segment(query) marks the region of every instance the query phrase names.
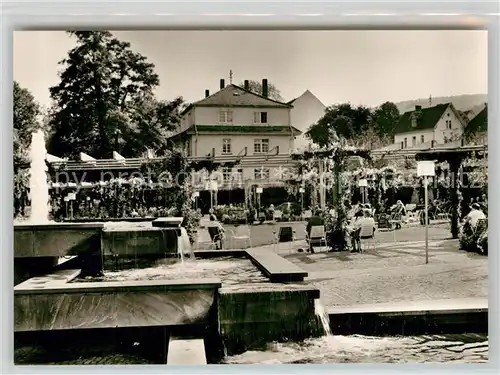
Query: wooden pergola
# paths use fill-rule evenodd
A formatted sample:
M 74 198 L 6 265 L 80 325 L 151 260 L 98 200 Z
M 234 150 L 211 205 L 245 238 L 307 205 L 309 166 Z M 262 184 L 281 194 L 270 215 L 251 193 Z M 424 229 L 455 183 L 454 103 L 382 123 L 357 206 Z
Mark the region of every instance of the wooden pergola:
M 468 146 L 452 147 L 436 149 L 423 150 L 415 155 L 415 160 L 429 160 L 437 162 L 447 162 L 449 166 L 450 177 L 453 178 L 450 191 L 450 201 L 452 209 L 451 216 L 451 234 L 454 239 L 458 238 L 459 215 L 459 207 L 460 203 L 459 198 L 460 180 L 462 163 L 465 159 L 473 157 L 480 159 L 487 158 L 488 150 L 487 145 Z

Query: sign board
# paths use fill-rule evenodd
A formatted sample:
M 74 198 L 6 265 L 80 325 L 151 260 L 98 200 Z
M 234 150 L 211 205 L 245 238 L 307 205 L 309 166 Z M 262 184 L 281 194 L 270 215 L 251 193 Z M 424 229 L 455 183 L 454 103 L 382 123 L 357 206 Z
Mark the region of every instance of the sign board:
M 256 188 L 256 193 L 259 194 L 261 194 L 263 192 L 263 188 L 259 187 Z
M 301 187 L 300 189 L 299 187 L 299 192 L 302 193 L 306 192 L 305 191 L 305 189 Z
M 76 200 L 76 194 L 74 193 L 68 193 L 68 199 L 71 200 Z
M 435 176 L 435 165 L 434 161 L 419 161 L 417 165 L 417 175 L 420 177 L 431 177 Z
M 367 187 L 368 185 L 368 183 L 366 179 L 360 179 L 358 182 L 358 186 L 361 187 Z
M 199 197 L 200 193 L 197 191 L 193 193 L 193 197 L 195 198 Z

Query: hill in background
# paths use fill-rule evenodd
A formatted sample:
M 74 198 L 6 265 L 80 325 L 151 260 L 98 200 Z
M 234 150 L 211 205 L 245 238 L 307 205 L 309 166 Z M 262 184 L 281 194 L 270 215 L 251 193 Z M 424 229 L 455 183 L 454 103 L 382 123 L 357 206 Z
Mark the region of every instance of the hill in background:
M 476 114 L 481 111 L 488 99 L 487 94 L 474 94 L 470 95 L 460 95 L 444 97 L 432 97 L 432 106 L 452 102 L 456 109 L 462 111 L 473 110 Z M 415 105 L 420 105 L 424 108 L 429 107 L 429 98 L 423 99 L 419 99 L 406 101 L 395 103 L 401 114 L 415 109 Z

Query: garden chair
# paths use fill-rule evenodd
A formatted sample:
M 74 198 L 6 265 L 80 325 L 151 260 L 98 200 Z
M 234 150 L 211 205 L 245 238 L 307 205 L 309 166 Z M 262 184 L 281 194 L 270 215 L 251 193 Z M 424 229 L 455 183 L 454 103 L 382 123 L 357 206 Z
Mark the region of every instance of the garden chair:
M 306 210 L 305 212 L 304 210 L 303 218 L 307 220 L 308 219 L 312 217 L 312 211 L 310 210 Z
M 212 242 L 215 245 L 216 249 L 223 249 L 224 235 L 224 234 L 218 226 L 211 226 L 207 228 Z
M 322 242 L 325 246 L 327 246 L 325 225 L 321 225 L 319 226 L 312 226 L 309 235 L 306 230 L 305 237 L 306 235 L 306 241 L 310 250 L 312 249 L 313 245 L 317 245 L 321 246 Z
M 273 220 L 276 221 L 280 221 L 282 219 L 282 215 L 283 215 L 282 211 L 278 210 L 276 210 L 273 215 Z
M 208 228 L 199 228 L 197 232 L 196 242 L 195 246 L 197 251 L 198 250 L 200 249 L 200 245 L 208 245 L 210 249 L 213 246 L 215 249 L 217 246 L 216 242 L 213 240 Z
M 241 241 L 245 242 L 248 246 L 246 248 L 252 247 L 250 227 L 247 225 L 237 225 L 234 230 L 229 229 L 230 232 L 232 237 L 233 244 L 233 248 L 236 249 L 236 241 Z
M 474 229 L 474 233 L 476 234 L 480 234 L 484 231 L 487 230 L 488 225 L 487 219 L 479 219 Z
M 366 222 L 367 223 L 362 223 L 359 236 L 361 245 L 360 248 L 360 253 L 364 252 L 363 248 L 365 243 L 368 247 L 372 247 L 374 251 L 376 249 L 375 234 L 376 228 L 374 224 Z
M 277 234 L 275 229 L 274 231 L 273 229 L 273 234 L 275 242 L 274 243 L 274 248 L 276 253 L 279 253 L 280 247 L 279 249 L 279 244 L 282 243 L 288 243 L 289 245 L 289 252 L 291 253 L 293 249 L 292 246 L 294 241 L 295 242 L 296 241 L 295 230 L 290 226 L 281 226 L 283 227 L 279 227 L 279 230 Z
M 408 225 L 415 224 L 420 224 L 420 210 L 415 210 L 417 211 L 411 211 L 407 212 L 407 221 Z

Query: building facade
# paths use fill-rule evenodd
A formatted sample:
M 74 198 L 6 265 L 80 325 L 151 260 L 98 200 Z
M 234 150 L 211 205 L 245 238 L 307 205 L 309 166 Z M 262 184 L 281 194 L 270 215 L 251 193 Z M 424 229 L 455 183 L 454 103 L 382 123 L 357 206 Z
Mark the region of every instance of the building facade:
M 308 89 L 304 93 L 288 103 L 293 105 L 291 111 L 291 123 L 303 133 L 295 138 L 295 148 L 304 148 L 312 142 L 305 136 L 305 134 L 311 126 L 319 121 L 324 115 L 327 107 L 313 94 Z
M 394 143 L 404 149 L 414 147 L 424 143 L 444 144 L 461 138 L 464 132 L 465 123 L 462 117 L 455 108 L 452 103 L 448 103 L 426 108 L 416 105 L 415 110 L 404 113 L 396 129 L 394 139 Z
M 173 143 L 184 148 L 189 156 L 194 158 L 212 155 L 218 162 L 238 162 L 234 168 L 224 168 L 208 176 L 202 172 L 195 174 L 194 186 L 200 191 L 213 189 L 215 180 L 217 190 L 229 190 L 242 189 L 246 197 L 250 188 L 266 188 L 283 186 L 288 172 L 293 170 L 295 165 L 290 159 L 290 153 L 295 147 L 295 138 L 303 133 L 292 125 L 291 116 L 292 104 L 275 101 L 268 97 L 268 83 L 265 78 L 262 82 L 262 94 L 255 94 L 249 90 L 248 81 L 245 81 L 245 87 L 240 87 L 233 84 L 227 85 L 221 78 L 219 90 L 211 96 L 209 90 L 205 90 L 205 98 L 189 105 L 183 112 L 180 127 L 170 138 Z

